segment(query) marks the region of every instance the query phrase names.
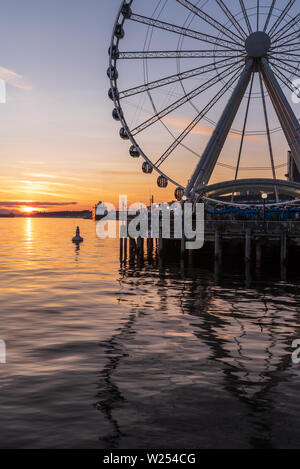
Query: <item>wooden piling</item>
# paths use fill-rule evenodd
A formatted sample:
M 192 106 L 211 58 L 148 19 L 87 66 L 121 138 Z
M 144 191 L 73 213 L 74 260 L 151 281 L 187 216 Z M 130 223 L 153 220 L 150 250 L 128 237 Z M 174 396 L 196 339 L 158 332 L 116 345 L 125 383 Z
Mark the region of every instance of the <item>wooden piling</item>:
M 141 258 L 144 256 L 144 238 L 140 237 L 137 240 L 137 255 L 140 259 Z
M 147 238 L 147 254 L 148 258 L 152 258 L 153 254 L 153 239 L 151 238 Z
M 128 237 L 124 238 L 124 260 L 127 260 L 127 256 L 128 242 L 128 238 L 126 238 Z
M 258 241 L 256 244 L 256 265 L 257 269 L 260 269 L 262 265 L 262 246 L 261 242 Z
M 216 231 L 215 234 L 215 260 L 220 263 L 222 262 L 222 242 L 221 235 L 219 231 Z
M 184 233 L 183 234 L 181 240 L 181 257 L 183 258 L 185 255 L 185 251 L 186 241 Z
M 284 282 L 288 281 L 287 280 L 287 268 L 286 264 L 281 264 L 281 280 Z
M 247 229 L 246 231 L 245 244 L 245 260 L 246 264 L 251 262 L 251 256 L 252 238 L 252 233 L 250 229 Z
M 245 266 L 245 282 L 246 288 L 250 288 L 251 286 L 252 281 L 251 266 L 249 261 Z
M 287 233 L 285 230 L 281 235 L 281 265 L 286 265 L 287 261 Z
M 180 252 L 181 258 L 184 258 L 185 256 L 186 240 L 185 233 L 185 229 L 184 218 L 183 216 L 182 223 L 182 234 L 180 248 Z
M 220 280 L 221 267 L 220 262 L 218 262 L 215 258 L 214 269 L 215 283 L 218 284 Z
M 162 221 L 162 217 L 160 214 L 159 231 L 159 241 L 158 239 L 159 245 L 159 255 L 161 256 L 163 253 L 164 243 L 163 238 Z
M 121 236 L 120 241 L 120 261 L 123 262 L 123 239 Z
M 191 250 L 191 248 L 188 252 L 188 261 L 190 265 L 193 265 L 194 257 L 194 250 Z
M 130 238 L 130 258 L 134 258 L 136 254 L 136 240 L 134 238 Z

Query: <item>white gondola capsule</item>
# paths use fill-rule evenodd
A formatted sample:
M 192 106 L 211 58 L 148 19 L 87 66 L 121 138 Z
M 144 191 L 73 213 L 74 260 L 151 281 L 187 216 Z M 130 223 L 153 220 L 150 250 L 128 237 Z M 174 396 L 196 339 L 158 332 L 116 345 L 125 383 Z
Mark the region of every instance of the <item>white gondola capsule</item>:
M 184 195 L 184 191 L 185 192 L 183 188 L 179 187 L 176 189 L 174 194 L 177 201 L 181 201 Z
M 151 174 L 153 172 L 153 168 L 150 163 L 146 162 L 144 162 L 142 166 L 142 171 L 146 174 Z
M 115 96 L 116 100 L 117 99 L 119 98 L 119 94 L 118 89 L 114 87 L 115 88 L 110 88 L 110 89 L 108 93 L 109 98 L 113 101 Z
M 168 185 L 168 180 L 167 178 L 163 176 L 159 176 L 157 180 L 157 183 L 158 187 L 162 188 L 166 188 Z
M 140 153 L 139 152 L 133 144 L 130 148 L 129 152 L 131 156 L 131 157 L 135 158 L 139 158 L 140 157 Z
M 111 66 L 110 66 L 107 71 L 107 74 L 108 78 L 112 79 L 113 80 L 117 80 L 118 78 L 118 72 L 116 68 L 117 67 Z
M 123 140 L 127 140 L 129 139 L 126 129 L 122 127 L 120 130 L 120 136 Z
M 131 8 L 129 4 L 124 4 L 122 8 L 122 16 L 123 14 L 124 18 L 129 19 L 131 17 L 132 13 L 132 12 Z
M 119 39 L 123 39 L 125 35 L 124 29 L 123 28 L 121 24 L 117 24 L 115 30 L 115 36 Z

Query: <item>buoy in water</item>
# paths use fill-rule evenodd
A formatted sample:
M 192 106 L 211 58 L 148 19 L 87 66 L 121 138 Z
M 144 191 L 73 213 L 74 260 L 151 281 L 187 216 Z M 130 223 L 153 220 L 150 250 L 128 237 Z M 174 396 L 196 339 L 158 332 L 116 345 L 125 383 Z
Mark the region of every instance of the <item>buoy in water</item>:
M 78 244 L 83 242 L 84 240 L 80 235 L 80 229 L 78 226 L 76 230 L 76 235 L 72 240 L 73 243 Z

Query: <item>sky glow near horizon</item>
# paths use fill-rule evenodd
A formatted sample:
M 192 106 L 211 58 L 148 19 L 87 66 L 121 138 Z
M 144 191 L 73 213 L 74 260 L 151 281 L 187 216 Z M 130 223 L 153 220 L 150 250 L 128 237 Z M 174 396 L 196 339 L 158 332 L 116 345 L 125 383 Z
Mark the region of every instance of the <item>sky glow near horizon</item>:
M 57 0 L 41 2 L 37 0 L 12 0 L 3 6 L 0 21 L 0 38 L 5 47 L 1 49 L 0 78 L 7 83 L 7 103 L 0 105 L 1 121 L 0 129 L 2 169 L 0 177 L 0 211 L 24 210 L 21 207 L 34 207 L 45 210 L 72 210 L 91 209 L 99 199 L 117 204 L 119 194 L 127 194 L 130 202 L 148 202 L 152 193 L 160 201 L 172 200 L 175 187 L 170 184 L 167 190 L 157 189 L 156 174 L 148 176 L 141 173 L 141 160 L 135 161 L 128 155 L 129 144 L 119 138 L 120 125 L 112 120 L 111 114 L 113 106 L 107 95 L 109 84 L 106 73 L 108 65 L 108 49 L 113 25 L 121 0 Z M 178 151 L 163 169 L 182 184 L 189 178 L 197 161 L 197 157 L 188 159 L 184 151 Z M 156 124 L 154 133 L 148 131 L 138 140 L 153 160 L 162 154 L 169 141 L 165 131 L 160 124 Z M 266 137 L 246 138 L 245 155 L 251 159 L 243 161 L 243 166 L 266 165 L 261 156 L 267 145 Z M 143 50 L 138 45 L 145 41 L 146 27 L 130 22 L 127 26 L 123 50 Z M 120 88 L 124 89 L 141 82 L 142 77 L 135 60 L 120 64 Z M 139 104 L 131 98 L 125 102 L 129 124 L 137 124 L 150 116 L 151 108 L 148 101 Z M 176 116 L 169 115 L 166 122 L 174 134 L 179 134 L 195 116 L 195 110 L 191 106 L 180 109 Z M 202 121 L 186 141 L 201 154 L 213 129 Z M 231 133 L 222 154 L 221 163 L 231 164 L 235 161 L 240 139 Z M 176 0 L 170 0 L 160 19 L 182 25 L 187 17 L 182 17 L 183 6 L 168 9 Z M 276 164 L 285 163 L 288 147 L 281 132 L 273 136 Z M 154 79 L 176 72 L 176 60 L 171 63 L 152 64 L 149 74 Z M 180 95 L 178 89 L 166 88 L 153 93 L 154 98 L 167 105 Z M 160 44 L 164 36 L 164 50 L 176 47 L 177 36 L 154 31 L 153 46 Z M 154 10 L 157 0 L 135 0 L 135 11 L 147 14 Z M 232 179 L 232 173 L 219 166 L 213 180 Z M 225 103 L 225 98 L 209 116 L 217 121 Z M 258 110 L 252 109 L 252 120 L 261 123 L 262 111 L 259 103 Z M 244 102 L 234 125 L 240 128 L 245 107 Z M 223 21 L 214 0 L 208 0 L 213 4 L 217 19 Z M 184 45 L 194 50 L 197 41 L 190 39 Z M 188 91 L 198 85 L 194 78 L 187 85 Z M 195 19 L 191 27 L 198 29 L 201 24 Z M 278 6 L 286 5 L 286 1 L 278 1 Z M 201 107 L 202 97 L 194 105 Z M 284 178 L 285 168 L 278 175 Z M 188 66 L 183 63 L 183 71 Z

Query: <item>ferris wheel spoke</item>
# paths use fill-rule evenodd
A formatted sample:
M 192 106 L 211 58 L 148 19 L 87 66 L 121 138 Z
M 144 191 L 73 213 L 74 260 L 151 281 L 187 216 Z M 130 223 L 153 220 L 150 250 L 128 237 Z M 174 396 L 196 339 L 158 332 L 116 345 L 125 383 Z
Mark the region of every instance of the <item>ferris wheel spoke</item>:
M 140 23 L 163 30 L 169 31 L 177 34 L 193 38 L 194 39 L 220 46 L 222 46 L 232 50 L 236 50 L 236 43 L 234 42 L 219 38 L 193 30 L 176 25 L 165 22 L 155 19 L 135 14 L 132 14 L 130 19 L 136 22 Z
M 289 57 L 288 59 L 290 64 L 291 63 L 295 63 L 299 64 L 299 58 L 295 57 L 291 56 L 293 57 Z M 278 58 L 276 57 L 270 57 L 274 60 L 278 60 Z
M 286 75 L 281 71 L 282 69 L 277 66 L 278 65 L 273 64 L 274 73 L 280 81 L 292 91 L 292 93 L 297 95 L 298 98 L 300 98 L 300 92 L 298 87 L 294 85 Z
M 249 18 L 246 10 L 245 5 L 243 0 L 238 0 L 240 1 L 240 5 L 243 13 L 245 22 L 247 26 L 248 30 L 250 34 L 253 32 Z
M 278 79 L 279 78 L 281 77 L 281 81 L 283 81 L 285 85 L 289 87 L 292 92 L 293 92 L 297 91 L 299 94 L 299 89 L 293 83 L 283 72 L 290 71 L 295 67 L 292 68 L 292 66 L 280 65 L 271 62 L 274 69 L 275 68 L 277 72 Z M 279 73 L 280 77 L 278 75 Z M 275 73 L 276 75 L 276 72 L 274 72 Z
M 273 37 L 277 29 L 288 14 L 290 10 L 293 6 L 295 4 L 296 0 L 290 0 L 274 24 L 271 28 L 268 34 L 272 37 Z
M 270 132 L 269 118 L 268 117 L 266 101 L 265 96 L 263 85 L 263 80 L 260 72 L 259 74 L 260 86 L 261 91 L 261 95 L 263 106 L 265 120 L 267 136 L 271 163 L 273 179 L 276 181 L 277 178 L 276 173 L 274 158 L 273 148 L 272 143 Z M 279 197 L 277 187 L 274 187 L 276 196 L 276 201 L 279 202 Z
M 295 40 L 299 40 L 300 36 L 300 30 L 296 31 L 298 32 L 295 32 L 294 36 L 290 38 L 289 39 L 288 41 L 281 43 L 281 42 L 277 44 L 272 48 L 276 49 L 274 48 L 279 48 L 284 46 L 285 47 L 289 47 L 289 45 L 293 45 Z
M 273 42 L 275 39 L 275 41 L 279 38 L 284 34 L 290 30 L 296 25 L 299 23 L 300 15 L 300 14 L 298 14 L 292 19 L 278 31 L 277 32 L 273 38 Z
M 219 6 L 222 10 L 225 15 L 229 20 L 235 28 L 240 36 L 245 39 L 246 39 L 247 35 L 243 28 L 241 26 L 232 14 L 228 8 L 223 1 L 224 0 L 216 0 Z
M 182 106 L 216 84 L 220 82 L 221 79 L 225 78 L 241 68 L 241 66 L 239 66 L 234 69 L 233 70 L 231 65 L 227 69 L 220 73 L 192 91 L 173 103 L 138 126 L 131 131 L 131 135 L 135 136 L 157 122 L 171 113 L 175 110 Z
M 271 49 L 271 51 L 276 53 L 277 50 L 283 48 L 285 48 L 285 50 L 289 50 L 290 51 L 289 47 L 293 47 L 298 46 L 300 45 L 300 42 L 296 42 L 290 41 L 289 43 L 279 44 Z
M 273 14 L 276 3 L 276 0 L 273 0 L 269 12 L 264 28 L 264 30 L 262 31 L 266 32 L 268 27 Z
M 196 6 L 188 0 L 176 0 L 176 1 L 202 19 L 202 20 L 221 32 L 222 33 L 226 36 L 233 40 L 236 44 L 240 46 L 243 39 L 239 36 L 213 18 L 198 7 Z
M 282 53 L 281 52 L 281 47 L 286 47 L 284 52 L 288 52 L 291 53 L 295 51 L 299 51 L 300 42 L 296 42 L 298 43 L 293 43 L 288 46 L 282 46 L 278 46 L 278 49 L 275 49 L 270 52 L 276 54 Z M 287 47 L 289 48 L 287 49 L 286 49 Z
M 257 0 L 257 31 L 259 31 L 259 27 L 260 13 L 260 2 L 261 1 Z
M 229 90 L 229 89 L 234 83 L 238 78 L 240 74 L 239 69 L 230 80 L 226 84 L 217 94 L 205 107 L 187 127 L 165 152 L 154 165 L 159 168 L 174 151 L 182 142 L 192 131 L 196 126 L 206 115 L 215 105 L 223 96 L 225 92 Z
M 194 58 L 239 58 L 246 55 L 245 54 L 232 51 L 228 50 L 194 50 L 190 51 L 142 51 L 118 52 L 118 59 L 163 59 Z
M 274 62 L 272 61 L 270 61 L 271 64 L 275 66 L 277 65 L 280 66 L 275 62 L 280 62 L 279 63 L 283 65 L 285 70 L 289 71 L 291 73 L 299 73 L 300 69 L 300 64 L 299 62 L 298 67 L 294 67 L 294 66 L 288 63 L 282 59 L 277 58 L 273 60 L 276 61 Z
M 197 68 L 173 75 L 148 83 L 126 90 L 119 92 L 119 98 L 121 99 L 136 95 L 143 92 L 148 91 L 174 83 L 201 75 L 213 71 L 217 71 L 222 69 L 229 65 L 235 65 L 237 62 L 232 59 L 225 59 L 220 61 L 211 63 Z
M 248 120 L 250 106 L 254 82 L 254 74 L 252 74 L 252 78 L 251 81 L 249 94 L 246 111 L 243 128 L 241 140 L 238 157 L 237 165 L 235 175 L 235 180 L 237 180 L 240 167 L 241 157 L 244 144 L 245 137 L 247 124 Z
M 289 43 L 296 39 L 299 39 L 300 35 L 300 30 L 296 30 L 298 31 L 294 31 L 294 32 L 273 41 L 273 43 L 278 43 L 280 44 L 283 43 L 281 42 L 286 40 L 287 43 Z
M 270 54 L 270 57 L 273 58 L 275 56 L 280 55 L 287 57 L 289 60 L 293 58 L 295 59 L 300 56 L 299 54 L 295 54 L 294 52 L 300 51 L 300 49 L 296 48 L 292 53 L 290 50 L 280 51 L 275 51 Z

